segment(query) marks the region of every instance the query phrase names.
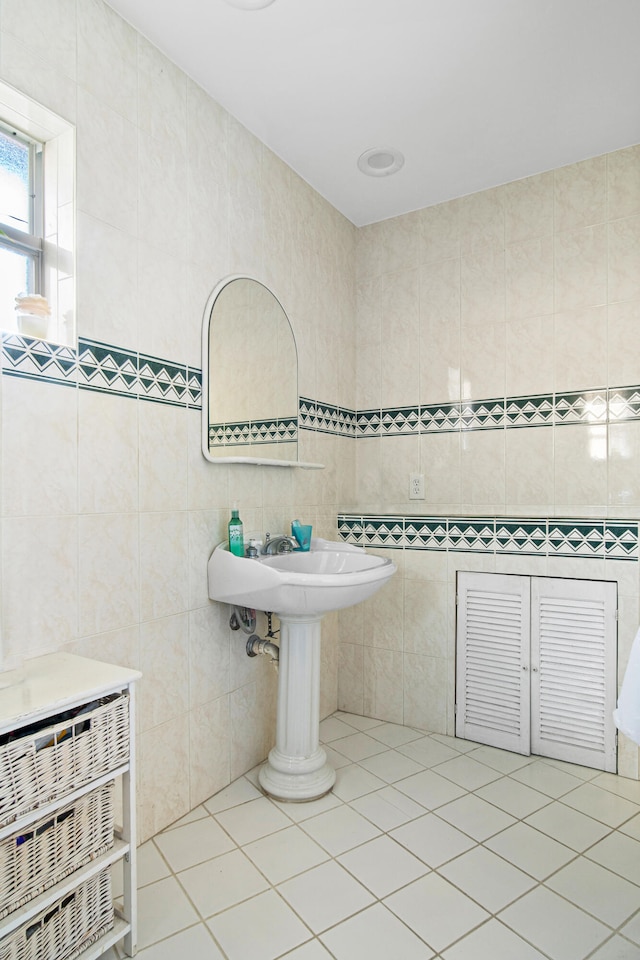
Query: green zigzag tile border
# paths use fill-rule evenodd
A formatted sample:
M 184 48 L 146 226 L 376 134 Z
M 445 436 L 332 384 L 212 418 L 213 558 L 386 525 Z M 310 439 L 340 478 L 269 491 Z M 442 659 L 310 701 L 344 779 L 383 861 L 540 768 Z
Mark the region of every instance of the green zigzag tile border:
M 551 518 L 432 516 L 339 514 L 337 520 L 339 536 L 345 541 L 368 547 L 450 552 L 464 552 L 502 555 L 591 558 L 639 562 L 638 544 L 639 526 L 638 521 L 582 518 Z
M 502 429 L 517 429 L 570 424 L 614 423 L 640 419 L 640 384 L 522 396 L 400 406 L 356 410 L 305 397 L 299 397 L 297 417 L 297 428 L 359 439 L 375 437 Z M 202 370 L 198 368 L 86 338 L 80 338 L 76 348 L 4 332 L 1 336 L 1 371 L 3 375 L 73 386 L 99 392 L 201 410 L 202 396 Z

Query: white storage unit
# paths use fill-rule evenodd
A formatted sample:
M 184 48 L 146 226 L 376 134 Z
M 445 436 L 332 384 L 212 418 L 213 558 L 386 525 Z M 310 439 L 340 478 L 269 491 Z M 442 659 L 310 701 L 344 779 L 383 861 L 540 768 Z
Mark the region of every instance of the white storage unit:
M 616 701 L 617 647 L 617 585 L 613 582 L 459 572 L 457 591 L 456 691 L 456 736 L 518 752 L 555 758 L 612 772 L 616 771 L 616 734 L 612 716 Z
M 27 661 L 19 673 L 0 674 L 0 960 L 94 960 L 120 940 L 128 956 L 136 953 L 136 875 L 134 691 L 139 672 L 67 654 L 59 653 Z M 113 864 L 121 863 L 123 882 L 122 904 L 115 910 L 111 881 Z M 121 791 L 122 827 L 115 829 L 115 789 Z

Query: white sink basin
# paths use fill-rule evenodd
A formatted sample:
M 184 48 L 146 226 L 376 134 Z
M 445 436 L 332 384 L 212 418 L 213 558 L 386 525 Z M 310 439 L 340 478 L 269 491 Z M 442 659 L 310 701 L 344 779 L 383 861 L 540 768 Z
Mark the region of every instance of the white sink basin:
M 356 604 L 374 594 L 396 571 L 396 566 L 391 560 L 368 554 L 361 548 L 348 544 L 314 538 L 309 551 L 255 558 L 240 558 L 230 553 L 226 542 L 216 547 L 208 563 L 209 597 L 214 600 L 284 615 L 319 615 Z

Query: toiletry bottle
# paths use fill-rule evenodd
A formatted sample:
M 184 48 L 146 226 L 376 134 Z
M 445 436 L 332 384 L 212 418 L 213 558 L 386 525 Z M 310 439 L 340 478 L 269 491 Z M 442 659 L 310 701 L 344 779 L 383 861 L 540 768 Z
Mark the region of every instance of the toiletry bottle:
M 232 509 L 232 515 L 228 525 L 229 545 L 230 552 L 236 556 L 243 557 L 244 553 L 243 525 L 239 515 L 238 504 L 234 503 Z

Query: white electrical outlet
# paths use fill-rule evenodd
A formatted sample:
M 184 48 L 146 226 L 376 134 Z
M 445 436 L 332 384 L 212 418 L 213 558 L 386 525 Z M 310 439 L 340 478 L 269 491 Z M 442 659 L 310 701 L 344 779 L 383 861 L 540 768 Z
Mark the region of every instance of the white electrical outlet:
M 425 479 L 424 474 L 411 473 L 409 479 L 409 499 L 421 500 L 425 500 Z

